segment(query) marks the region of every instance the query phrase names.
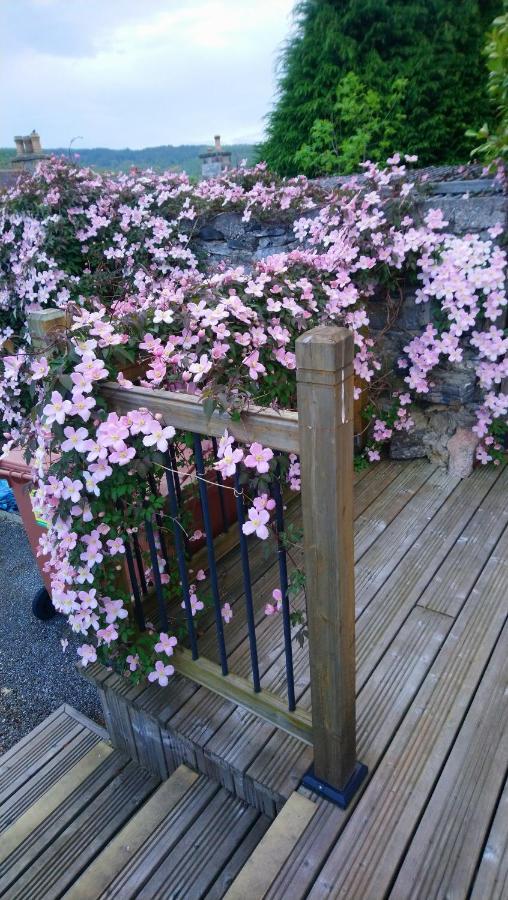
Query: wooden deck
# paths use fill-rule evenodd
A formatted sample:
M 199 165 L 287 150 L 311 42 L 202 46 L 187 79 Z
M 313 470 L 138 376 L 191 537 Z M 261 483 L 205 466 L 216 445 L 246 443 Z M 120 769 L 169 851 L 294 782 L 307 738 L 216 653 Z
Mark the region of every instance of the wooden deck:
M 229 888 L 228 898 L 373 898 L 508 898 L 508 702 L 508 469 L 480 469 L 462 483 L 424 461 L 384 463 L 357 477 L 356 490 L 357 707 L 359 759 L 369 767 L 369 778 L 346 812 L 311 796 L 298 785 L 313 756 L 310 747 L 227 701 L 177 675 L 165 691 L 153 686 L 134 688 L 98 665 L 88 673 L 100 685 L 110 734 L 125 767 L 133 758 L 137 808 L 142 809 L 158 785 L 185 763 L 223 791 L 216 810 L 230 798 L 242 823 L 217 862 L 206 859 L 211 877 L 179 884 L 180 894 L 155 877 L 151 888 L 120 891 L 121 897 L 221 897 Z M 257 541 L 251 556 L 262 684 L 284 696 L 285 680 L 280 619 L 263 615 L 263 608 L 277 582 L 275 559 Z M 221 561 L 221 588 L 236 612 L 226 632 L 232 670 L 248 677 L 249 663 L 237 550 L 231 552 Z M 39 780 L 21 794 L 10 791 L 0 815 L 22 815 L 50 784 L 49 775 L 34 774 Z M 307 650 L 295 648 L 295 673 L 299 705 L 310 709 Z M 131 828 L 129 840 L 136 840 L 137 826 L 129 825 L 130 810 L 122 810 L 96 854 L 105 853 L 119 828 Z M 78 883 L 83 898 L 103 896 L 84 872 Z M 204 629 L 199 646 L 214 658 L 213 631 Z M 216 812 L 202 827 L 213 843 L 221 812 Z M 199 832 L 189 841 L 167 857 L 177 866 Z M 21 888 L 5 896 L 32 896 Z M 298 506 L 293 506 L 287 516 L 298 520 Z
M 164 782 L 108 744 L 106 733 L 68 707 L 63 706 L 0 759 L 0 896 L 14 900 L 54 900 L 64 896 L 70 900 L 95 900 L 100 897 L 129 897 L 221 898 L 270 825 L 269 819 L 228 793 L 215 782 L 182 765 Z
M 358 680 L 359 757 L 370 768 L 368 783 L 345 812 L 320 799 L 308 806 L 298 837 L 270 870 L 269 832 L 227 898 L 249 896 L 249 879 L 258 880 L 254 896 L 269 898 L 398 898 L 507 898 L 508 889 L 508 471 L 480 470 L 460 484 L 422 464 L 409 464 L 393 478 L 393 467 L 378 470 L 378 478 L 386 477 L 382 491 L 357 518 Z M 278 736 L 278 769 L 290 766 L 292 742 Z M 277 822 L 280 830 L 286 814 L 288 826 L 293 816 L 288 802 Z M 357 495 L 364 492 L 376 482 L 366 476 L 358 485 Z M 268 875 L 259 885 L 259 873 L 264 868 Z M 266 757 L 266 748 L 255 763 Z

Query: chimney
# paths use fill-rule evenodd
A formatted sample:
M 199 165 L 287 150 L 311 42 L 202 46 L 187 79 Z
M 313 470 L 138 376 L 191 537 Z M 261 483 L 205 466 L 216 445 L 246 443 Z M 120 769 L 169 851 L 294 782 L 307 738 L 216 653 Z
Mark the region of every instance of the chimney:
M 221 150 L 220 135 L 215 135 L 214 138 L 215 145 L 215 149 L 220 151 Z
M 42 148 L 39 135 L 34 129 L 30 136 L 32 147 L 32 153 L 42 153 Z
M 39 134 L 34 129 L 30 135 L 20 136 L 19 135 L 14 137 L 16 148 L 16 156 L 12 158 L 11 163 L 18 171 L 21 168 L 33 171 L 40 160 L 50 159 L 49 155 L 43 152 Z

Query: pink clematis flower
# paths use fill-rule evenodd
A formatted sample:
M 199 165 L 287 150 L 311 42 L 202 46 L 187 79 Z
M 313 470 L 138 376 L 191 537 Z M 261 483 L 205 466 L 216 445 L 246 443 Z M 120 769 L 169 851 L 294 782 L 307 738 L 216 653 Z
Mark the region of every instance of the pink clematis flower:
M 44 378 L 48 375 L 49 371 L 49 365 L 47 360 L 44 356 L 39 359 L 34 359 L 31 365 L 32 373 L 31 380 L 33 381 L 38 380 Z
M 148 678 L 149 682 L 158 682 L 160 686 L 167 686 L 170 676 L 174 674 L 174 668 L 171 664 L 166 665 L 161 661 L 157 661 L 155 665 L 155 670 L 149 673 Z
M 126 662 L 128 665 L 131 672 L 136 671 L 139 666 L 139 654 L 131 655 L 126 656 Z
M 259 442 L 255 442 L 250 445 L 249 454 L 245 457 L 244 462 L 245 465 L 250 468 L 256 468 L 258 473 L 263 474 L 269 471 L 269 462 L 273 457 L 273 451 L 268 448 L 264 448 Z
M 78 597 L 81 602 L 82 606 L 87 609 L 94 609 L 98 606 L 98 602 L 96 598 L 96 589 L 92 588 L 87 591 L 79 591 Z
M 223 477 L 229 477 L 235 474 L 237 465 L 243 458 L 243 450 L 239 448 L 233 449 L 232 444 L 228 444 L 224 450 L 221 458 L 214 464 L 214 468 L 218 470 Z
M 195 593 L 191 593 L 189 598 L 191 607 L 192 616 L 195 616 L 198 611 L 204 610 L 204 603 L 199 599 Z M 184 600 L 182 602 L 180 607 L 184 609 L 186 608 Z
M 202 354 L 199 361 L 194 363 L 189 366 L 189 370 L 193 375 L 193 380 L 195 383 L 199 382 L 206 373 L 209 372 L 212 367 L 212 364 L 209 358 L 206 354 Z
M 82 427 L 76 429 L 71 426 L 64 427 L 64 434 L 66 439 L 62 442 L 61 447 L 62 451 L 67 452 L 74 450 L 79 453 L 82 453 L 86 451 L 88 442 L 88 433 L 86 429 Z
M 275 500 L 271 498 L 265 493 L 253 499 L 253 505 L 257 510 L 266 509 L 270 511 L 274 509 L 276 505 Z
M 260 539 L 265 540 L 269 537 L 269 531 L 266 525 L 270 517 L 269 512 L 265 509 L 258 510 L 253 506 L 248 512 L 248 520 L 242 526 L 242 530 L 244 534 L 249 535 L 255 533 Z
M 110 555 L 115 555 L 119 553 L 125 553 L 125 546 L 123 541 L 121 537 L 117 537 L 113 539 L 108 539 L 106 542 L 109 549 Z
M 91 410 L 97 405 L 93 397 L 86 397 L 81 393 L 73 394 L 72 407 L 71 411 L 73 415 L 77 415 L 85 422 L 89 421 L 91 414 Z
M 254 380 L 258 380 L 258 375 L 263 374 L 266 372 L 264 365 L 259 362 L 259 351 L 255 349 L 252 353 L 245 357 L 242 364 L 248 366 L 250 377 Z
M 272 593 L 273 602 L 265 604 L 265 615 L 269 616 L 279 612 L 282 607 L 282 594 L 280 589 L 274 589 Z
M 155 446 L 159 451 L 164 453 L 168 450 L 169 442 L 175 435 L 175 429 L 171 426 L 163 427 L 160 422 L 154 419 L 149 431 L 143 438 L 143 444 L 148 447 Z
M 116 622 L 117 619 L 124 619 L 128 617 L 128 612 L 124 607 L 123 599 L 113 600 L 107 596 L 102 599 L 103 606 L 106 613 L 106 622 L 111 625 Z
M 94 663 L 97 659 L 97 654 L 94 645 L 84 644 L 77 648 L 77 652 L 81 659 L 81 664 L 83 668 L 86 668 L 89 663 Z
M 96 496 L 100 496 L 100 490 L 98 487 L 98 483 L 101 479 L 97 477 L 95 473 L 85 470 L 82 474 L 87 492 L 92 494 Z
M 81 394 L 86 394 L 91 393 L 93 388 L 91 379 L 84 374 L 84 372 L 76 371 L 71 374 L 71 379 L 74 385 L 74 389 L 78 391 Z
M 118 632 L 113 624 L 109 624 L 106 628 L 100 629 L 97 632 L 97 637 L 100 642 L 109 645 L 114 641 L 118 639 Z
M 72 403 L 68 400 L 64 400 L 59 391 L 53 391 L 51 397 L 51 403 L 46 405 L 43 410 L 47 425 L 51 425 L 55 422 L 62 425 L 66 416 L 72 411 Z
M 154 648 L 157 653 L 166 653 L 167 657 L 173 655 L 173 649 L 177 644 L 177 638 L 173 636 L 169 636 L 165 633 L 161 632 L 159 637 L 161 638 Z
M 62 480 L 62 498 L 71 500 L 74 503 L 78 503 L 80 499 L 81 491 L 83 488 L 83 483 L 79 480 L 72 480 L 66 476 Z
M 222 607 L 221 614 L 223 619 L 226 624 L 233 618 L 233 611 L 228 601 Z
M 117 464 L 121 466 L 126 465 L 133 459 L 136 454 L 135 448 L 131 447 L 127 447 L 124 443 L 124 445 L 114 450 L 110 453 L 109 460 L 113 463 Z

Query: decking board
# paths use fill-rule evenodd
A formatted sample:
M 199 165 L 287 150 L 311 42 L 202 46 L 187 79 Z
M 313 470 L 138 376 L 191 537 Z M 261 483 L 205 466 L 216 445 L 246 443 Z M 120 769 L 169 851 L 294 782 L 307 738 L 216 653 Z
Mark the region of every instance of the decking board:
M 64 743 L 59 752 L 54 754 L 29 777 L 23 779 L 21 783 L 19 779 L 12 785 L 12 789 L 0 805 L 0 834 L 11 825 L 64 775 L 84 757 L 86 753 L 99 743 L 101 737 L 87 729 L 81 729 L 76 735 L 70 734 L 68 741 Z
M 383 762 L 368 786 L 351 818 L 317 878 L 308 897 L 344 896 L 383 897 L 403 858 L 407 840 L 425 807 L 435 779 L 446 759 L 463 717 L 470 703 L 508 614 L 508 595 L 503 584 L 501 567 L 488 563 L 450 633 L 429 674 L 384 757 Z M 504 536 L 504 550 L 508 553 L 508 530 Z M 482 603 L 477 602 L 481 591 Z
M 445 560 L 473 516 L 478 515 L 477 508 L 486 495 L 492 494 L 493 505 L 502 513 L 503 495 L 494 490 L 500 473 L 492 469 L 479 471 L 472 481 L 464 481 L 448 492 L 446 500 L 429 520 L 397 565 L 386 564 L 392 566 L 390 574 L 372 597 L 357 622 L 357 676 L 359 685 L 363 684 L 376 664 L 382 657 L 394 636 L 402 625 L 410 611 L 420 600 L 423 593 L 438 575 L 441 564 L 447 565 Z M 472 567 L 469 571 L 474 583 L 479 570 Z M 501 520 L 498 537 L 503 526 Z M 446 612 L 443 608 L 435 610 Z
M 423 900 L 433 900 L 443 896 L 452 897 L 466 896 L 475 873 L 478 860 L 489 829 L 492 811 L 495 806 L 506 775 L 508 756 L 508 705 L 504 701 L 508 683 L 508 624 L 501 634 L 439 780 L 426 807 L 424 815 L 412 840 L 390 895 L 395 900 L 404 900 L 409 896 Z
M 503 900 L 508 894 L 508 775 L 501 795 L 487 840 L 483 848 L 480 863 L 471 894 L 471 900 Z
M 414 610 L 363 688 L 357 696 L 357 733 L 358 757 L 372 771 L 377 764 L 392 735 L 418 690 L 453 623 L 450 618 L 440 614 L 432 616 L 426 611 Z M 277 731 L 271 739 L 258 754 L 246 773 L 246 777 L 267 786 L 285 798 L 295 789 L 312 760 L 312 750 L 289 736 Z M 299 701 L 303 705 L 310 709 L 310 690 Z

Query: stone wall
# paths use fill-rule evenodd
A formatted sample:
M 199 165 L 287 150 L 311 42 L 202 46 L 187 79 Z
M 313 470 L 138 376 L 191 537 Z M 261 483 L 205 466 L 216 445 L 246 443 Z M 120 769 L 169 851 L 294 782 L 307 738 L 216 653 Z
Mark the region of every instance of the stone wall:
M 448 461 L 448 442 L 459 428 L 469 428 L 474 422 L 473 410 L 479 397 L 475 381 L 474 355 L 467 350 L 463 363 L 442 366 L 433 373 L 434 386 L 424 402 L 419 402 L 413 416 L 416 425 L 411 433 L 397 433 L 391 443 L 390 454 L 393 458 L 413 458 L 426 456 L 433 461 L 444 464 Z M 497 224 L 507 227 L 508 199 L 493 179 L 480 177 L 479 166 L 456 169 L 444 168 L 427 170 L 413 175 L 418 181 L 416 205 L 422 217 L 431 207 L 440 207 L 449 224 L 447 229 L 458 235 L 477 232 L 483 238 L 488 239 L 488 229 Z M 291 220 L 281 214 L 280 221 L 243 223 L 240 213 L 221 213 L 202 226 L 195 241 L 195 250 L 207 260 L 211 269 L 221 261 L 250 268 L 256 260 L 297 247 Z M 381 296 L 367 303 L 373 335 L 379 338 L 378 348 L 387 368 L 391 369 L 402 349 L 414 335 L 418 335 L 432 318 L 432 307 L 428 304 L 416 305 L 413 290 L 406 290 L 400 301 L 387 303 Z M 320 179 L 322 186 L 331 187 L 341 183 L 343 179 Z

